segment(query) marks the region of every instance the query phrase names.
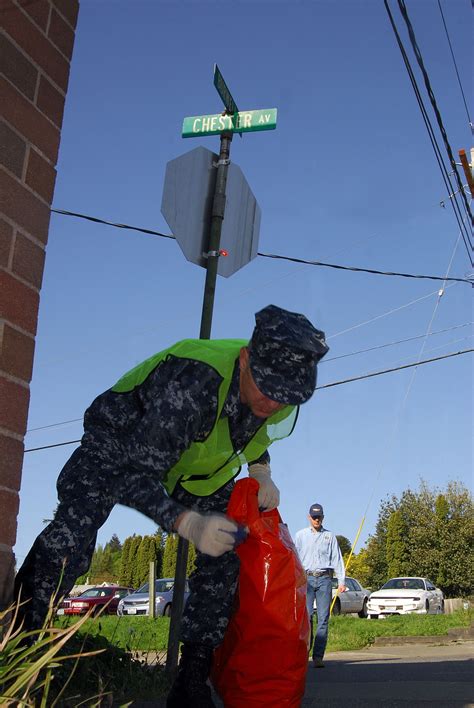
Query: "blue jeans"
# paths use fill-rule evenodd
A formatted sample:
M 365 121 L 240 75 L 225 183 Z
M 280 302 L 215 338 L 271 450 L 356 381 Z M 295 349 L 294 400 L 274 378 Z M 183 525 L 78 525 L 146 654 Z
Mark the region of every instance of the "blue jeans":
M 318 658 L 323 658 L 327 643 L 330 608 L 332 597 L 332 581 L 329 576 L 315 577 L 311 576 L 307 576 L 307 608 L 312 627 L 312 619 L 314 599 L 316 599 L 318 621 L 316 635 L 313 647 L 313 659 Z

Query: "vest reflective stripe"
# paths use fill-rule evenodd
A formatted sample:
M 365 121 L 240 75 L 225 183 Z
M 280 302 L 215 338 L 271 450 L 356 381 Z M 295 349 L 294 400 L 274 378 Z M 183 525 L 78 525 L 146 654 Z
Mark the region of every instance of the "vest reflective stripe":
M 287 406 L 265 420 L 244 449 L 237 451 L 233 450 L 227 418 L 220 417 L 229 389 L 236 360 L 241 347 L 248 344 L 248 340 L 182 340 L 171 347 L 155 355 L 124 375 L 112 389 L 116 392 L 127 392 L 144 382 L 150 373 L 164 360 L 169 357 L 177 357 L 200 361 L 213 367 L 222 378 L 218 394 L 218 407 L 216 421 L 207 439 L 203 442 L 194 442 L 183 454 L 175 466 L 171 468 L 163 483 L 170 495 L 178 482 L 189 492 L 198 496 L 209 496 L 223 486 L 239 473 L 241 465 L 258 459 L 274 441 L 290 435 L 296 422 L 298 407 Z

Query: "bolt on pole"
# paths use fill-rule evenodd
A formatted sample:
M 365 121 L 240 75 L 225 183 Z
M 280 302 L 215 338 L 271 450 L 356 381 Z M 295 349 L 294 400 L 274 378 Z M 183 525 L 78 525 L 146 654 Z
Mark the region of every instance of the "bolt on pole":
M 207 250 L 207 263 L 200 331 L 200 339 L 209 339 L 211 334 L 212 321 L 217 275 L 222 226 L 225 210 L 227 178 L 232 132 L 225 132 L 220 135 L 220 149 L 213 202 L 212 215 Z M 167 672 L 172 676 L 175 672 L 177 666 L 179 650 L 179 633 L 184 603 L 184 595 L 189 542 L 179 537 L 177 555 L 177 559 L 174 583 L 166 666 Z

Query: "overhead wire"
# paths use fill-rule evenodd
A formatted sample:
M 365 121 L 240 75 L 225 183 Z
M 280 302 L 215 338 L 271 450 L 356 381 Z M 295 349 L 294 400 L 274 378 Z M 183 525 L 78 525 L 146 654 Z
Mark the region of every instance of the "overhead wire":
M 438 0 L 438 6 L 441 14 L 442 20 L 446 35 L 455 69 L 456 74 L 458 81 L 464 104 L 469 125 L 472 131 L 474 126 L 471 120 L 467 104 L 465 95 L 461 81 L 454 53 L 447 26 L 441 4 L 440 0 Z
M 432 358 L 395 367 L 373 372 L 358 376 L 326 384 L 316 387 L 316 390 L 320 390 L 337 386 L 390 373 L 434 362 L 468 353 L 474 352 L 474 348 L 467 348 L 469 349 L 462 350 L 437 357 Z
M 407 308 L 412 305 L 437 295 L 440 289 L 438 289 L 418 298 L 416 298 L 402 305 L 384 312 L 369 319 L 358 323 L 326 337 L 328 341 L 344 334 L 348 333 L 361 327 L 372 323 L 378 320 L 395 313 Z M 450 285 L 446 286 L 445 290 L 455 285 L 455 283 L 450 283 Z
M 277 254 L 271 254 L 258 252 L 257 256 L 304 264 L 307 265 L 357 272 L 362 272 L 378 275 L 400 277 L 414 279 L 425 279 L 437 281 L 444 281 L 443 276 L 439 276 L 386 271 L 352 266 L 347 266 L 319 261 L 309 260 Z M 121 223 L 118 223 L 92 216 L 60 209 L 52 208 L 51 211 L 61 215 L 70 216 L 87 220 L 93 222 L 119 228 L 126 229 L 166 238 L 176 240 L 176 236 L 149 229 L 143 228 Z M 468 278 L 450 278 L 449 280 L 453 282 L 461 282 L 473 285 L 473 281 Z
M 328 358 L 325 357 L 318 365 L 323 364 L 344 358 L 346 358 L 392 346 L 416 340 L 425 337 L 425 334 L 415 336 L 382 344 L 372 347 Z M 72 419 L 27 429 L 25 434 L 63 426 L 69 424 L 83 421 L 83 417 Z M 429 336 L 434 336 L 439 334 L 448 332 L 469 326 L 474 322 L 469 322 L 457 325 L 432 332 Z M 470 337 L 453 340 L 440 346 L 446 346 L 449 344 L 456 343 L 460 341 L 464 341 Z M 434 349 L 429 350 L 434 352 Z
M 423 334 L 407 338 L 398 340 L 351 352 L 333 357 L 326 357 L 322 359 L 319 365 L 361 354 L 366 353 L 396 345 L 418 340 L 425 337 L 427 335 Z M 469 326 L 474 323 L 472 322 L 465 323 L 433 332 L 428 336 L 433 336 Z
M 467 214 L 470 216 L 472 225 L 474 222 L 474 218 L 464 190 L 457 166 L 442 118 L 424 62 L 416 37 L 413 26 L 409 18 L 405 0 L 398 0 L 399 9 L 406 24 L 411 44 L 418 64 L 422 73 L 425 85 L 443 140 L 445 147 L 457 184 L 462 196 Z
M 438 293 L 432 315 L 429 322 L 425 336 L 423 339 L 418 357 L 420 360 L 423 355 L 428 337 L 430 335 L 432 326 L 441 301 L 441 299 L 444 293 L 444 288 L 441 288 Z M 448 276 L 454 259 L 455 255 L 461 236 L 461 231 L 456 240 L 449 262 L 446 272 L 446 276 Z M 417 366 L 413 370 L 411 378 L 407 388 L 404 401 L 402 405 L 402 412 L 411 390 L 417 371 Z M 446 284 L 446 280 L 444 284 Z
M 405 393 L 394 422 L 387 447 L 386 459 L 392 454 L 400 425 L 402 413 L 404 412 L 419 366 L 430 360 L 421 360 L 426 344 L 428 337 L 432 334 L 431 328 L 444 292 L 444 287 L 438 291 L 435 306 L 428 325 L 427 331 L 423 337 L 422 345 L 418 355 L 418 362 L 404 368 L 413 368 L 412 374 L 408 383 Z M 369 509 L 375 495 L 376 488 L 386 466 L 387 459 L 380 464 L 377 475 L 372 486 L 372 489 L 354 541 L 352 545 L 348 561 L 348 566 L 352 557 Z M 446 271 L 446 277 L 448 276 L 452 265 L 459 242 L 461 237 L 462 231 L 460 230 L 455 242 Z M 334 605 L 335 599 L 332 600 L 331 610 Z
M 384 5 L 401 54 L 421 112 L 435 156 L 437 162 L 448 194 L 454 193 L 449 200 L 452 207 L 456 220 L 461 231 L 463 231 L 463 239 L 471 266 L 474 266 L 473 258 L 471 252 L 470 234 L 468 230 L 463 228 L 461 211 L 456 197 L 454 188 L 442 157 L 440 148 L 437 141 L 431 121 L 429 117 L 411 65 L 396 25 L 387 0 L 384 0 Z
M 422 361 L 414 362 L 396 367 L 378 371 L 354 377 L 317 386 L 315 390 L 320 390 L 346 384 L 365 379 L 371 378 L 422 365 L 455 357 L 469 353 L 474 352 L 474 347 L 469 349 L 461 350 L 457 352 L 451 352 L 447 354 L 432 358 Z M 68 445 L 81 442 L 78 438 L 77 440 L 62 442 L 39 447 L 26 449 L 25 453 Z

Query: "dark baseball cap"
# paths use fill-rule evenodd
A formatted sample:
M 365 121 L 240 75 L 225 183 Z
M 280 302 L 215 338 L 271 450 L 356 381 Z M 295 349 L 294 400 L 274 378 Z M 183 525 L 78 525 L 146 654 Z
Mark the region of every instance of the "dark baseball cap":
M 324 516 L 324 511 L 322 505 L 315 503 L 310 507 L 309 511 L 309 515 L 312 516 Z
M 256 325 L 249 344 L 249 357 L 251 373 L 260 391 L 270 399 L 286 405 L 298 405 L 307 401 L 312 395 L 316 387 L 318 361 L 326 354 L 329 349 L 325 341 L 325 334 L 314 327 L 304 315 L 288 311 L 274 305 L 269 305 L 255 314 Z

